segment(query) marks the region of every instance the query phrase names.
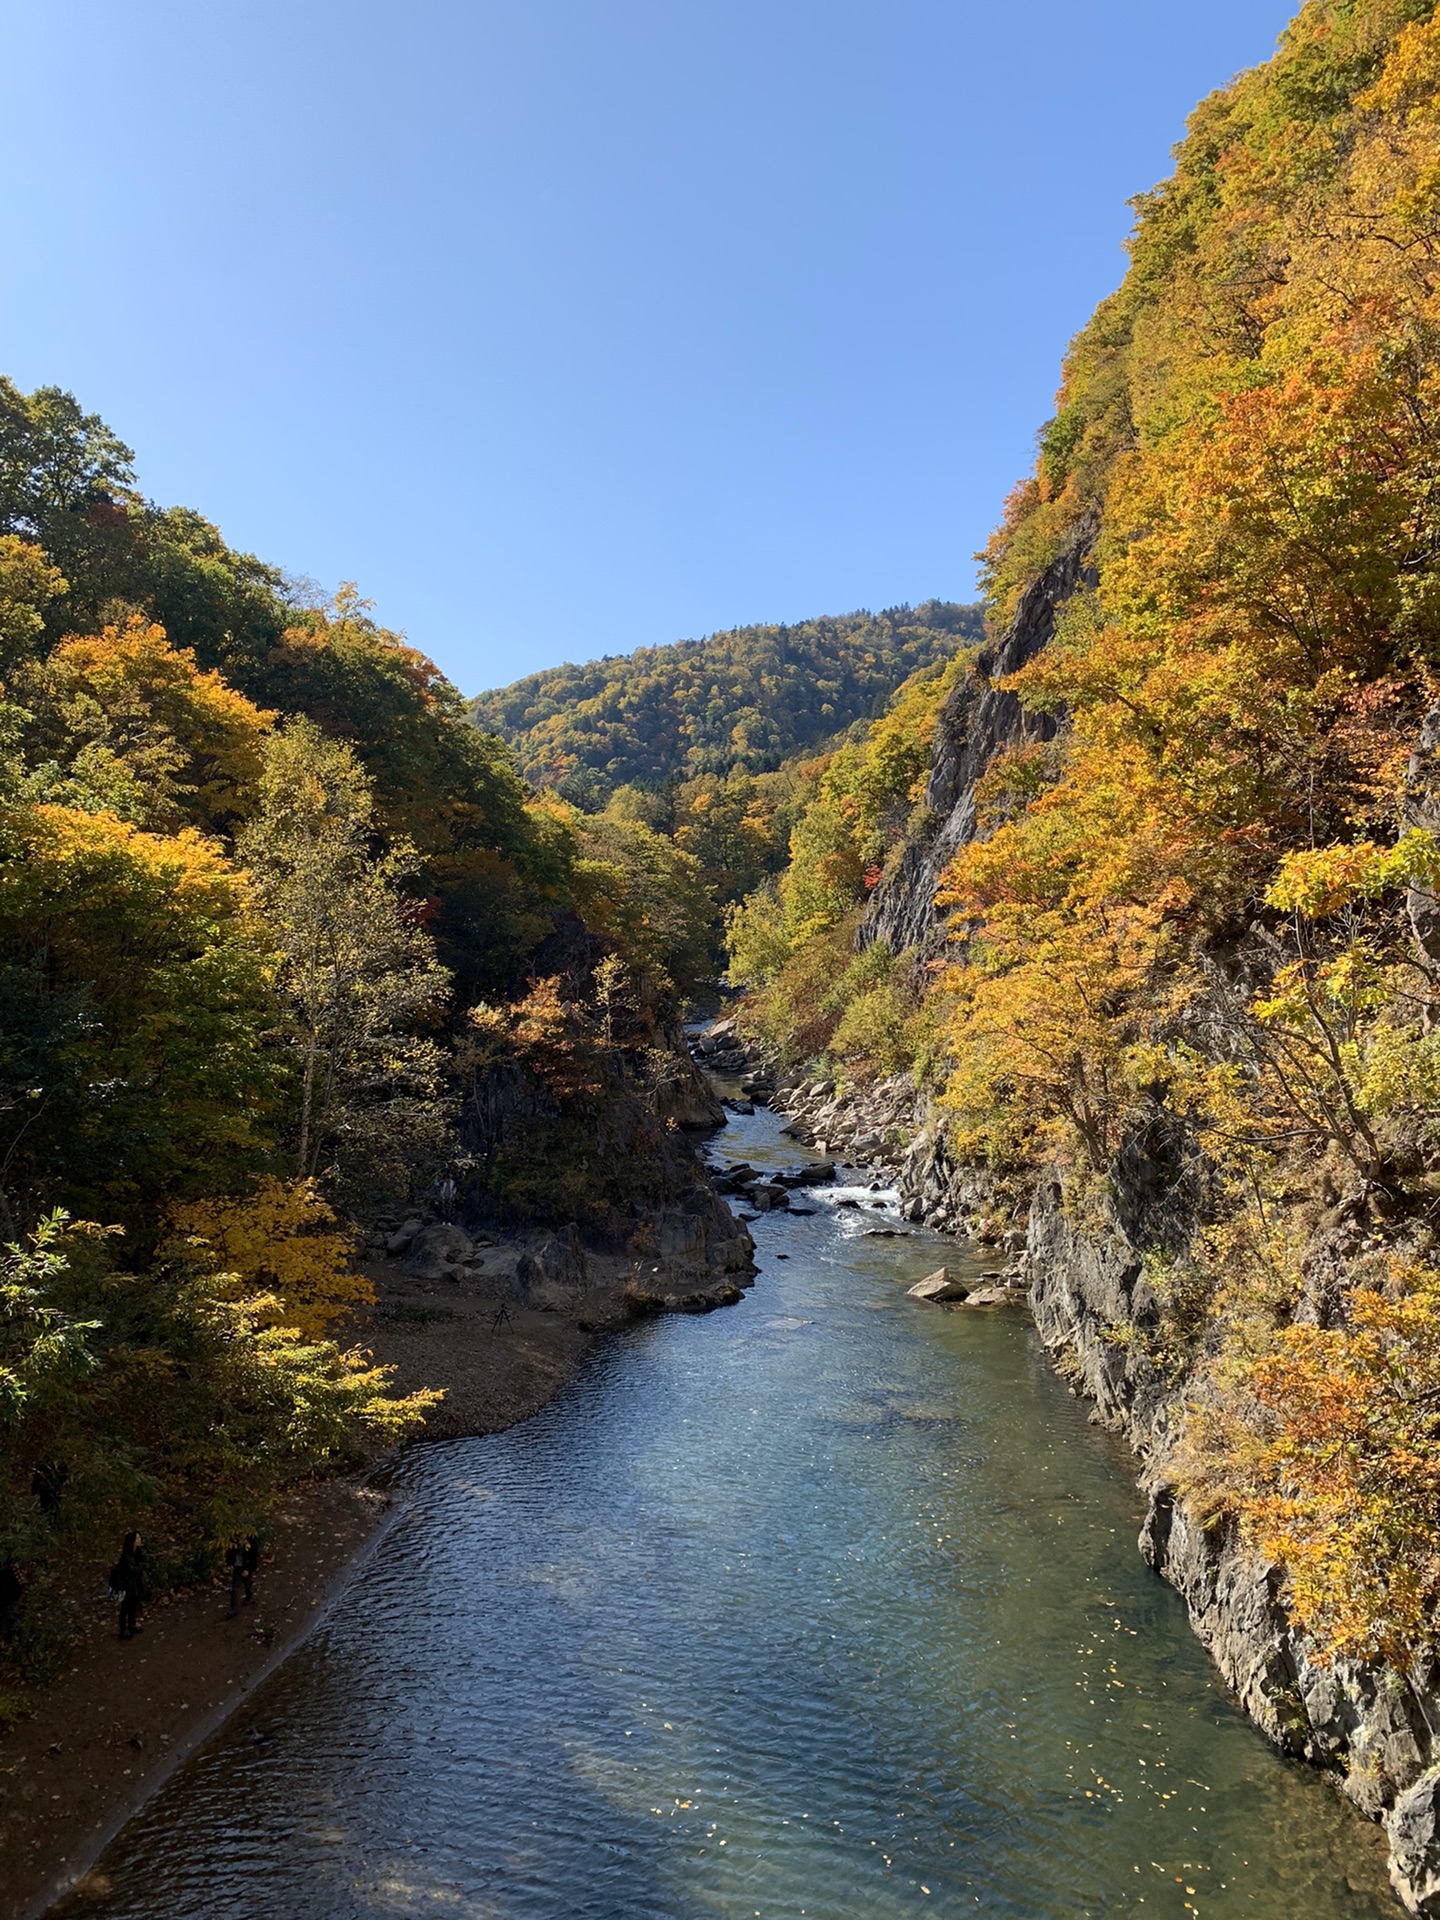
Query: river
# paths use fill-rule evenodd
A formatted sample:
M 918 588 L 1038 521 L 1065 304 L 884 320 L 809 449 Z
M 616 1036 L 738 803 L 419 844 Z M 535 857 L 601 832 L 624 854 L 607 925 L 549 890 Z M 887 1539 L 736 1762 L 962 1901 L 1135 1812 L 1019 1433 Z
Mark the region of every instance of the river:
M 865 1237 L 899 1219 L 857 1188 L 796 1196 L 810 1216 L 771 1214 L 755 1224 L 761 1277 L 742 1305 L 706 1317 L 651 1320 L 607 1342 L 548 1410 L 505 1434 L 411 1450 L 398 1471 L 412 1504 L 330 1619 L 111 1846 L 80 1910 L 110 1920 L 327 1920 L 433 1916 L 438 1920 L 890 1920 L 891 1916 L 1247 1915 L 1269 1920 L 1395 1915 L 1379 1841 L 1317 1776 L 1274 1755 L 1218 1687 L 1175 1595 L 1138 1560 L 1132 1462 L 1052 1375 L 1021 1313 L 941 1311 L 906 1299 L 904 1288 L 958 1250 L 939 1236 Z M 805 1158 L 765 1111 L 733 1122 L 716 1152 L 765 1167 Z

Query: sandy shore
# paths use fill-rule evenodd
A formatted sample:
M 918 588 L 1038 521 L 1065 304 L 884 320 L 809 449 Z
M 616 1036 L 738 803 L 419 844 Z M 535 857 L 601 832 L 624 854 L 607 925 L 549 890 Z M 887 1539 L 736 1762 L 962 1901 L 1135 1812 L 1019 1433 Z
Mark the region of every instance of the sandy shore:
M 64 1914 L 84 1914 L 88 1892 L 103 1890 L 95 1861 L 112 1838 L 174 1770 L 301 1641 L 329 1608 L 344 1604 L 345 1585 L 397 1514 L 390 1497 L 365 1476 L 298 1489 L 278 1514 L 252 1606 L 227 1619 L 228 1588 L 220 1585 L 169 1596 L 148 1610 L 142 1636 L 119 1644 L 111 1606 L 98 1604 L 69 1674 L 32 1697 L 29 1713 L 0 1742 L 0 1920 L 32 1920 L 60 1901 Z M 426 1425 L 425 1440 L 499 1431 L 537 1412 L 563 1386 L 599 1335 L 632 1317 L 625 1291 L 634 1263 L 599 1262 L 582 1317 L 510 1306 L 501 1315 L 491 1280 L 473 1287 L 412 1278 L 394 1261 L 379 1258 L 363 1267 L 376 1286 L 377 1308 L 355 1336 L 395 1370 L 398 1387 L 444 1386 L 447 1396 Z

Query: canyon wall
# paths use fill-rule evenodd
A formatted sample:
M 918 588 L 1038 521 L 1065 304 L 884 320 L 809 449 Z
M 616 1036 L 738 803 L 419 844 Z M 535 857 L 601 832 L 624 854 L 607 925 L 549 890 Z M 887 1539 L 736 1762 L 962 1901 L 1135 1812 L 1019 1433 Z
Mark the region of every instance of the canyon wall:
M 1076 1204 L 1059 1169 L 1034 1182 L 1021 1205 L 986 1170 L 952 1160 L 938 1114 L 904 1074 L 839 1091 L 830 1079 L 794 1074 L 780 1079 L 773 1103 L 789 1113 L 796 1133 L 831 1154 L 884 1171 L 896 1183 L 908 1218 L 969 1236 L 994 1250 L 997 1281 L 1027 1291 L 1039 1336 L 1061 1375 L 1094 1406 L 1091 1418 L 1124 1435 L 1136 1454 L 1149 1511 L 1138 1543 L 1143 1556 L 1185 1598 L 1192 1624 L 1247 1713 L 1281 1751 L 1323 1767 L 1363 1813 L 1386 1823 L 1395 1889 L 1411 1912 L 1440 1917 L 1440 1665 L 1320 1664 L 1286 1617 L 1280 1572 L 1246 1549 L 1227 1522 L 1206 1526 L 1176 1493 L 1165 1467 L 1181 1383 L 1156 1371 L 1147 1341 L 1159 1309 L 1146 1277 L 1145 1256 L 1183 1231 L 1179 1178 L 1161 1138 L 1133 1137 L 1111 1167 L 1106 1198 Z M 1009 629 L 982 652 L 939 716 L 924 809 L 870 905 L 860 939 L 934 956 L 946 941 L 933 896 L 948 860 L 976 833 L 975 784 L 999 749 L 1054 732 L 1053 718 L 1024 713 L 1014 695 L 995 685 L 1047 645 L 1065 599 L 1091 577 L 1086 556 L 1095 529 L 1089 523 L 1025 594 Z M 1330 1279 L 1343 1287 L 1344 1245 Z

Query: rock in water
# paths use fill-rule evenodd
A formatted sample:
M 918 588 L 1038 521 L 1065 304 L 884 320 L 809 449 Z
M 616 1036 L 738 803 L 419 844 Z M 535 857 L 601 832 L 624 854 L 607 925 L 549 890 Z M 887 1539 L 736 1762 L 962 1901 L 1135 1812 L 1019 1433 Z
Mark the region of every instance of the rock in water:
M 789 1193 L 785 1188 L 777 1184 L 765 1182 L 756 1182 L 747 1189 L 745 1198 L 760 1211 L 789 1208 Z
M 834 1161 L 825 1160 L 801 1167 L 776 1172 L 772 1177 L 775 1183 L 788 1188 L 808 1188 L 834 1182 L 837 1170 Z
M 952 1277 L 948 1268 L 942 1267 L 907 1289 L 907 1296 L 934 1304 L 960 1303 L 967 1300 L 970 1290 L 959 1279 Z

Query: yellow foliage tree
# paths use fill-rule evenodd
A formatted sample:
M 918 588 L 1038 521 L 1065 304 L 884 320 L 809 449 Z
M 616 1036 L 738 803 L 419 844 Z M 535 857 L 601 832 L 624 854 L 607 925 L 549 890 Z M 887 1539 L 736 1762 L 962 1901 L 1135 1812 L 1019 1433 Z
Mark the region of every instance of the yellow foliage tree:
M 108 626 L 98 635 L 68 639 L 20 678 L 17 690 L 36 716 L 37 750 L 50 755 L 83 804 L 101 804 L 147 828 L 165 831 L 189 824 L 208 832 L 226 830 L 254 810 L 261 776 L 263 740 L 274 717 L 233 689 L 218 672 L 201 670 L 192 650 L 171 647 L 163 628 L 135 615 L 123 626 Z M 62 785 L 56 797 L 71 798 Z
M 11 534 L 0 535 L 0 678 L 8 678 L 15 664 L 30 656 L 44 631 L 44 606 L 64 591 L 66 583 L 59 569 L 49 564 L 42 549 Z
M 207 1198 L 171 1209 L 172 1248 L 186 1247 L 214 1260 L 217 1267 L 236 1276 L 245 1295 L 274 1296 L 272 1323 L 292 1327 L 309 1340 L 322 1337 L 334 1323 L 358 1307 L 373 1306 L 375 1296 L 370 1282 L 350 1267 L 351 1237 L 336 1226 L 336 1216 L 310 1179 L 284 1182 L 270 1176 L 245 1195 Z

